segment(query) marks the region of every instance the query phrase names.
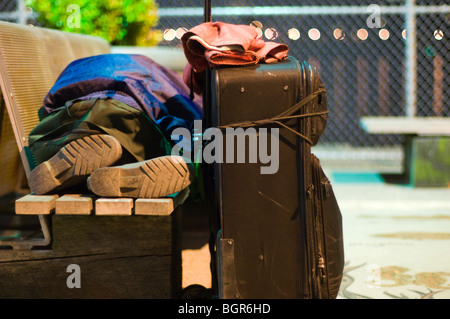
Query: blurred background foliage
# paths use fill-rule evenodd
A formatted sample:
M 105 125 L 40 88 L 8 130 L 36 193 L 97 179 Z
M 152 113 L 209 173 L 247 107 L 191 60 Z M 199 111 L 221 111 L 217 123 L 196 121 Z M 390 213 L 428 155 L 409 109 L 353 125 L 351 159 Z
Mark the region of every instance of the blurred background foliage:
M 155 29 L 158 22 L 157 10 L 158 4 L 153 0 L 142 0 L 138 1 L 132 0 L 26 0 L 26 5 L 31 8 L 38 16 L 38 20 L 41 26 L 70 32 L 74 32 L 103 37 L 105 39 L 113 45 L 132 46 L 156 46 L 162 39 L 161 31 Z

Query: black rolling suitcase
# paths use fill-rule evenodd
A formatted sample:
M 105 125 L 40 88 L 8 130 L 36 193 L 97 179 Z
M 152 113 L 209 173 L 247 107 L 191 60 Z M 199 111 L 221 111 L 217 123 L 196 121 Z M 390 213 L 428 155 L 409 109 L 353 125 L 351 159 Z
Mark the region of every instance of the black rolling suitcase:
M 341 215 L 329 181 L 321 169 L 319 161 L 311 152 L 311 146 L 316 144 L 325 127 L 327 115 L 326 91 L 315 68 L 308 63 L 290 57 L 283 62 L 241 67 L 219 67 L 207 72 L 204 93 L 204 127 L 220 128 L 223 134 L 222 161 L 205 167 L 205 183 L 209 201 L 211 225 L 212 287 L 215 295 L 222 299 L 243 298 L 247 299 L 272 298 L 336 298 L 339 289 L 344 263 Z M 205 1 L 205 10 L 210 9 L 209 1 Z M 245 159 L 238 159 L 244 149 Z M 205 19 L 210 19 L 210 14 L 205 11 Z

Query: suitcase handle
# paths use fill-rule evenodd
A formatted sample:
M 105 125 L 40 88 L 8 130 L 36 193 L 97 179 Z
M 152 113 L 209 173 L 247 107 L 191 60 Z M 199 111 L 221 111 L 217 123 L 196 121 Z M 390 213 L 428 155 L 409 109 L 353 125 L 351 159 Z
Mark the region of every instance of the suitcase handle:
M 211 10 L 212 6 L 212 0 L 204 0 L 204 22 L 211 22 L 212 20 Z

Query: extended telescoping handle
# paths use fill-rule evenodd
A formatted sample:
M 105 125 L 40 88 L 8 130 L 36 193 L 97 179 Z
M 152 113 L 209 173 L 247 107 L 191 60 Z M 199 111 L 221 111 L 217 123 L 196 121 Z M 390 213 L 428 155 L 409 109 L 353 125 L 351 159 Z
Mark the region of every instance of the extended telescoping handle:
M 212 21 L 212 17 L 211 13 L 212 9 L 212 0 L 204 0 L 204 22 L 210 22 Z
M 211 71 L 207 69 L 203 72 L 205 72 L 204 78 L 203 97 L 203 123 L 205 129 L 211 127 L 211 97 Z M 212 0 L 204 0 L 204 23 L 212 22 Z

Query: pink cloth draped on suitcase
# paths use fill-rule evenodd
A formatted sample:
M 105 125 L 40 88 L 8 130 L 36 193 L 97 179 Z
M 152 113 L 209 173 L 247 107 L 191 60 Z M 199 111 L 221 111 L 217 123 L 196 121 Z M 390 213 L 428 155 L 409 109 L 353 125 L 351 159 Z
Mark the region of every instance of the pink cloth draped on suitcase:
M 288 47 L 287 45 L 270 41 L 265 41 L 259 38 L 257 30 L 254 27 L 246 25 L 237 25 L 220 22 L 207 22 L 199 25 L 191 29 L 184 34 L 181 39 L 185 55 L 189 63 L 185 68 L 184 77 L 185 84 L 193 85 L 196 92 L 200 91 L 197 83 L 191 83 L 191 70 L 194 70 L 194 82 L 198 82 L 200 73 L 206 69 L 214 66 L 223 65 L 240 66 L 251 65 L 259 63 L 274 63 L 286 59 L 288 55 Z

